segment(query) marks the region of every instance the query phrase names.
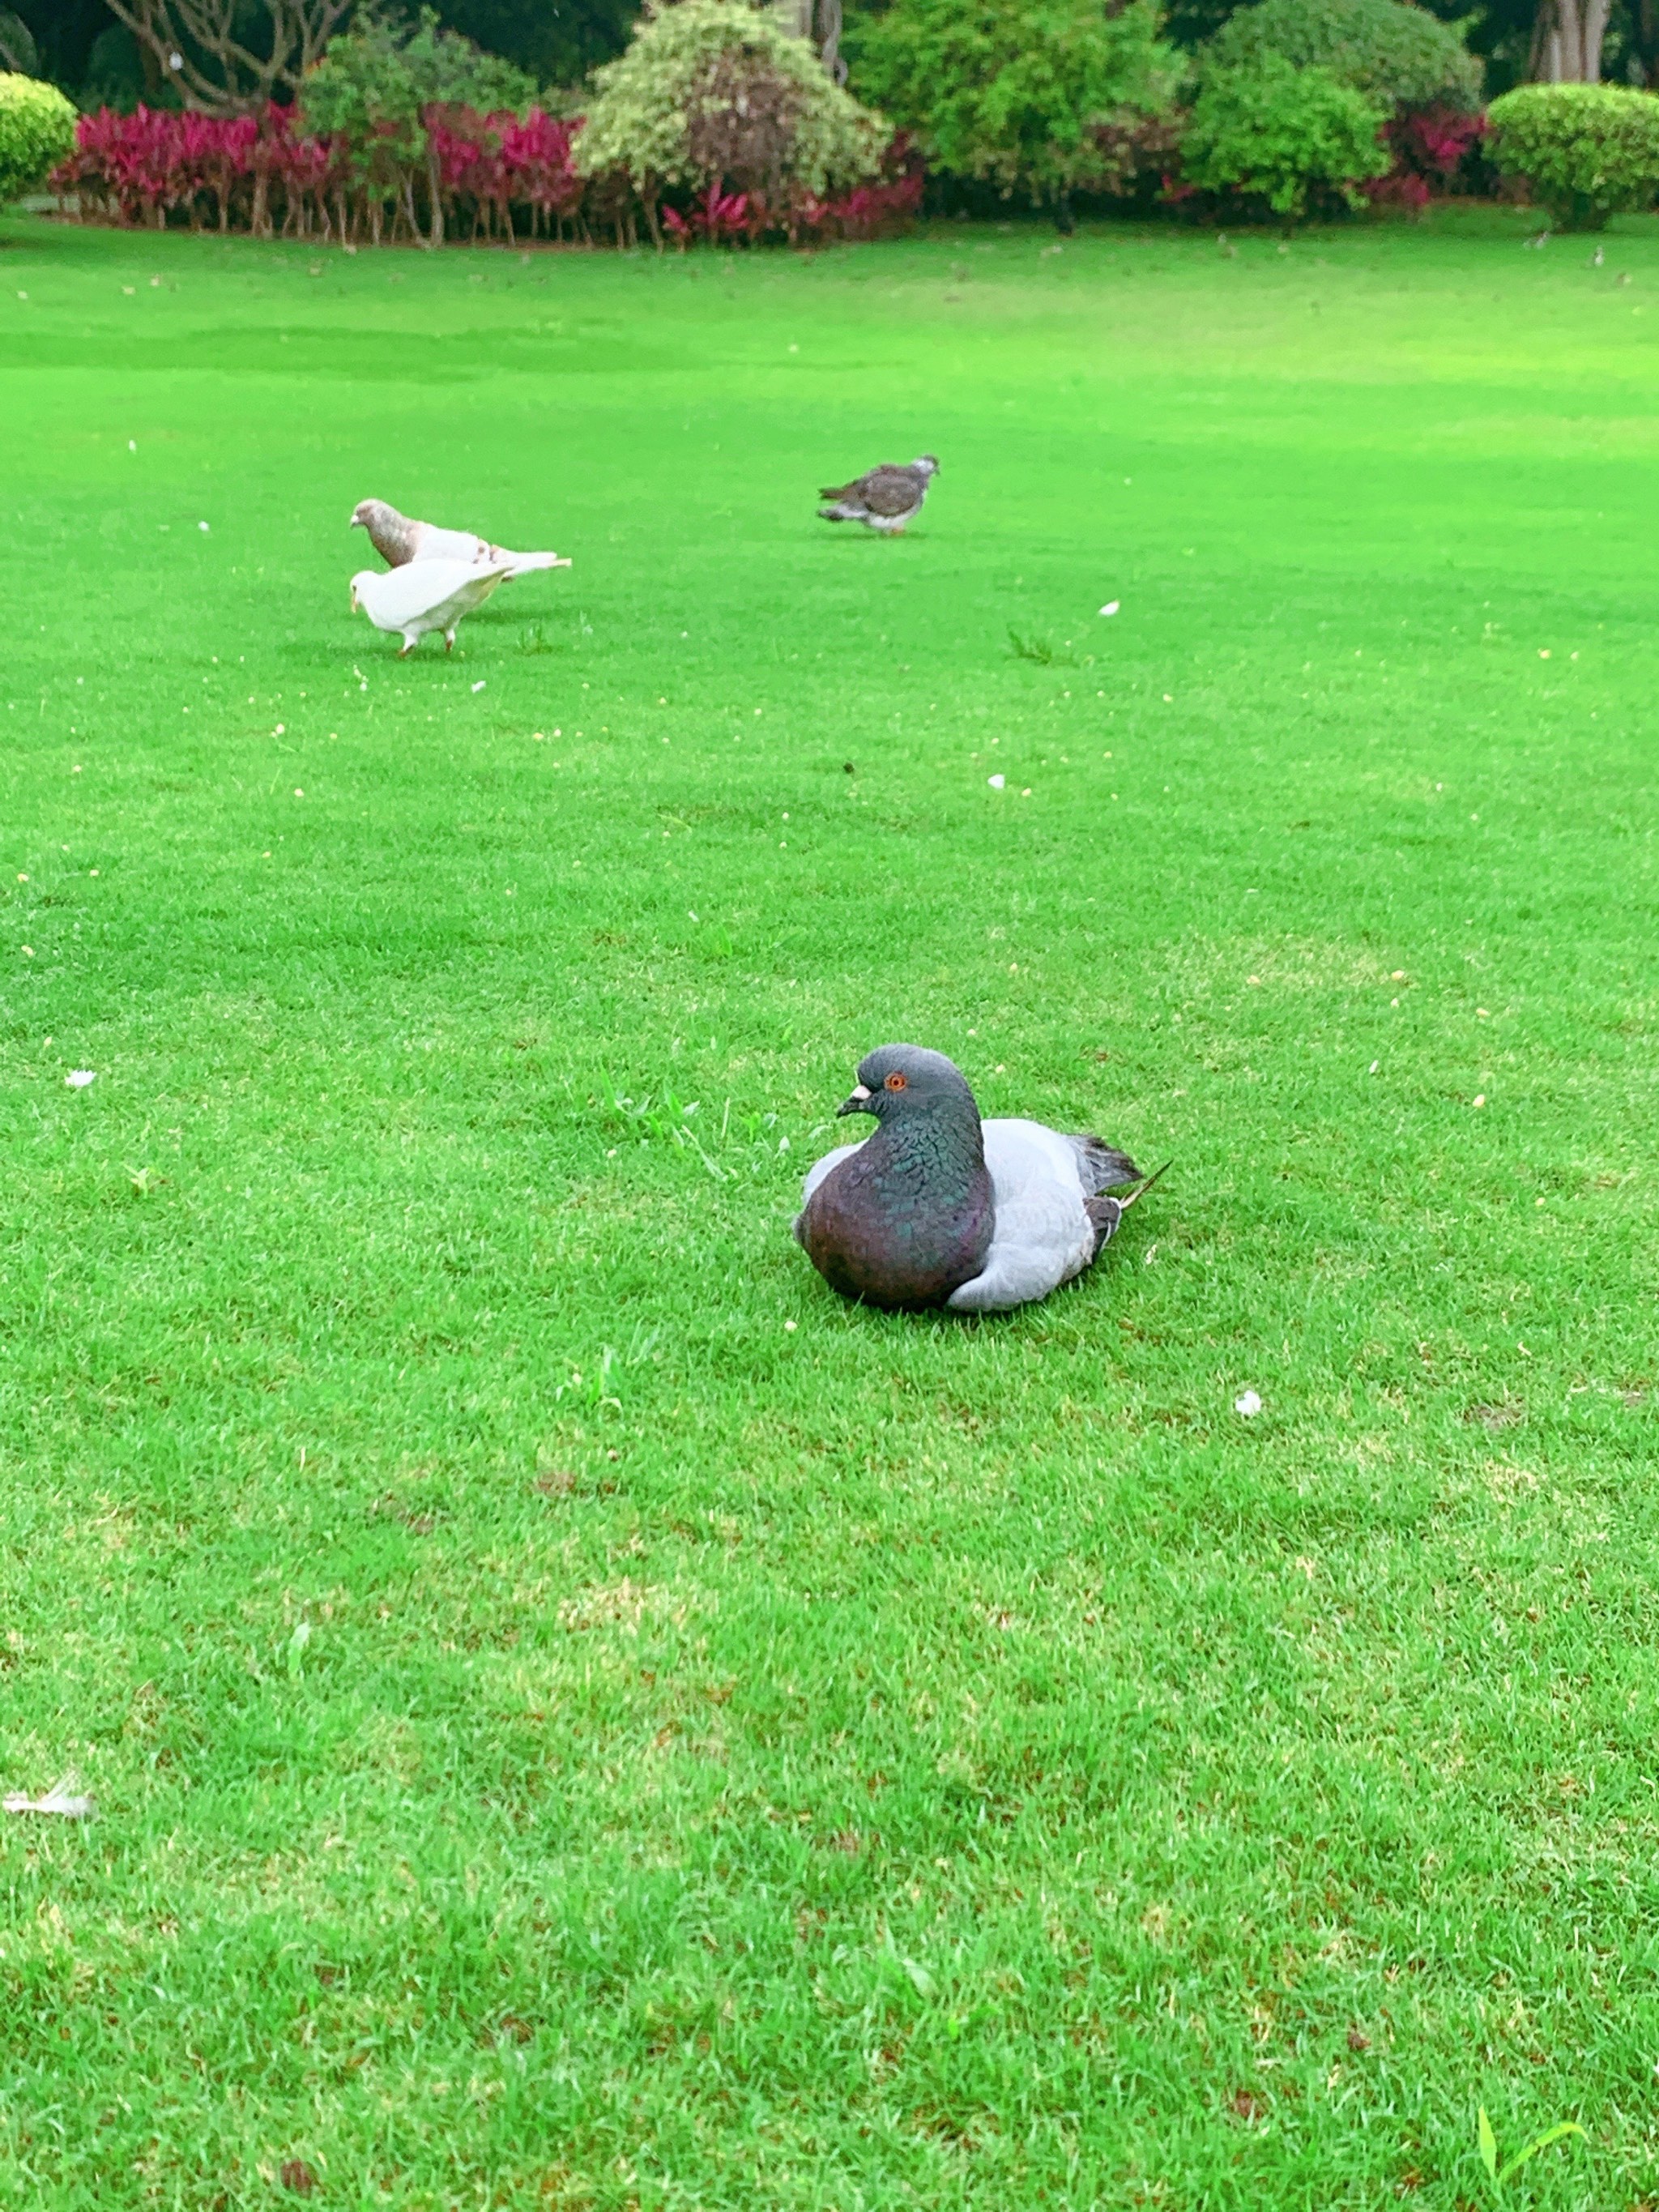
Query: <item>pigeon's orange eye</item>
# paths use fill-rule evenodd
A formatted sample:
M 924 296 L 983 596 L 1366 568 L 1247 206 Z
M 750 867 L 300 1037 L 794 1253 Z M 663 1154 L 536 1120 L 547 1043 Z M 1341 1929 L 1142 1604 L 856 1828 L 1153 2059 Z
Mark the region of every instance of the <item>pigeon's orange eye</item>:
M 899 1091 L 908 1087 L 908 1080 L 903 1073 L 896 1071 L 888 1075 L 884 1081 L 884 1087 L 890 1091 Z

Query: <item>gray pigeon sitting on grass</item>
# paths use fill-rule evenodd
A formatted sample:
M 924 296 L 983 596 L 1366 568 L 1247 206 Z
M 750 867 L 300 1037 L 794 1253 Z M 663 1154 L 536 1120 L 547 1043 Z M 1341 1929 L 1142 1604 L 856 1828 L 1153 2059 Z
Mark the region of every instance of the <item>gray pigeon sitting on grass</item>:
M 940 467 L 935 456 L 923 455 L 911 465 L 882 465 L 841 488 L 822 488 L 819 496 L 835 503 L 817 510 L 822 518 L 833 521 L 857 521 L 882 534 L 898 534 L 921 510 L 933 477 Z
M 857 1085 L 837 1114 L 870 1114 L 878 1125 L 866 1142 L 838 1147 L 809 1170 L 794 1232 L 818 1272 L 841 1294 L 890 1310 L 944 1306 L 962 1312 L 1003 1311 L 1040 1299 L 1091 1266 L 1128 1208 L 1164 1171 L 1145 1177 L 1128 1157 L 1093 1136 L 1065 1134 L 1023 1118 L 981 1121 L 973 1093 L 957 1066 L 942 1054 L 902 1043 L 879 1047 L 860 1064 Z

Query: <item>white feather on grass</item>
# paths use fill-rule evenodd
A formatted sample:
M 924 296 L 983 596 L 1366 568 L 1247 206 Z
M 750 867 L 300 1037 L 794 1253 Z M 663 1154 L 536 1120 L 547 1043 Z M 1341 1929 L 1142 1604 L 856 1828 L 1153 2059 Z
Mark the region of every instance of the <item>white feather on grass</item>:
M 89 1796 L 78 1793 L 79 1776 L 72 1771 L 62 1778 L 43 1797 L 33 1798 L 20 1791 L 6 1795 L 0 1803 L 5 1812 L 15 1814 L 43 1814 L 74 1820 L 87 1820 L 96 1816 L 95 1801 Z

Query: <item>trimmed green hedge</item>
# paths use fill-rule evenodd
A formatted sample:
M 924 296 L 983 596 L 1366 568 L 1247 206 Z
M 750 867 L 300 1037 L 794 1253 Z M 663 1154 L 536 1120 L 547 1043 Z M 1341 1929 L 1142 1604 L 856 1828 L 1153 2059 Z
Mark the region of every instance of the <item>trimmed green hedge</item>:
M 1258 72 L 1271 57 L 1301 69 L 1318 68 L 1390 113 L 1442 104 L 1468 109 L 1479 107 L 1482 82 L 1480 62 L 1468 52 L 1459 33 L 1421 8 L 1395 0 L 1259 0 L 1259 4 L 1240 9 L 1201 51 L 1203 73 Z
M 40 187 L 51 170 L 75 149 L 76 112 L 71 103 L 52 85 L 20 75 L 0 74 L 0 206 Z
M 1651 205 L 1659 189 L 1659 100 L 1649 93 L 1607 85 L 1564 83 L 1526 85 L 1500 97 L 1489 108 L 1490 151 L 1504 173 L 1527 180 L 1534 201 L 1547 211 L 1554 226 L 1564 230 L 1600 230 L 1613 213 L 1639 211 Z

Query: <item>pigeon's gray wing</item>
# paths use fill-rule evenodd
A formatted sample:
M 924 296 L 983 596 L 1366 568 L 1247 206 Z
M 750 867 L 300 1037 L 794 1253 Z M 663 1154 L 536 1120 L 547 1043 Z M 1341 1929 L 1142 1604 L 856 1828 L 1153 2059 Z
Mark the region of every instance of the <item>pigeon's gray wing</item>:
M 869 513 L 886 519 L 908 514 L 919 502 L 925 492 L 927 480 L 912 467 L 884 465 L 868 472 L 854 489 Z
M 809 1169 L 804 1180 L 801 1202 L 803 1209 L 829 1175 L 837 1165 L 859 1150 L 860 1145 L 854 1143 L 837 1147 L 817 1161 Z
M 1097 1227 L 1085 1206 L 1079 1156 L 1074 1139 L 1030 1121 L 999 1118 L 982 1123 L 986 1163 L 994 1185 L 995 1218 L 991 1245 L 981 1273 L 952 1291 L 945 1303 L 955 1310 L 983 1312 L 1006 1310 L 1042 1297 L 1089 1265 L 1097 1248 Z
M 1141 1179 L 1141 1173 L 1129 1156 L 1091 1134 L 1073 1134 L 1067 1139 L 1078 1153 L 1079 1175 L 1085 1194 L 1091 1195 Z

